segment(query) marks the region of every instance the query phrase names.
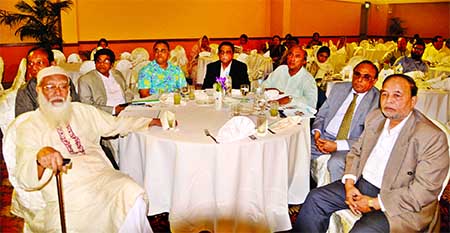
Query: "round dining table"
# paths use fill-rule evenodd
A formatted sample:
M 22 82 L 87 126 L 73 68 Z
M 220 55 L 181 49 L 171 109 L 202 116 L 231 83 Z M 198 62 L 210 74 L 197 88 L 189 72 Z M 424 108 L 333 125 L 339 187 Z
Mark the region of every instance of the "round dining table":
M 150 107 L 140 106 L 136 108 L 139 115 L 150 117 L 157 115 L 160 110 L 169 110 L 175 114 L 178 124 L 175 130 L 165 130 L 160 127 L 152 127 L 145 131 L 134 132 L 125 137 L 119 139 L 119 169 L 130 176 L 145 189 L 149 200 L 148 216 L 168 212 L 171 230 L 175 232 L 185 232 L 216 231 L 231 232 L 284 231 L 292 228 L 288 211 L 288 204 L 302 204 L 309 191 L 310 157 L 310 139 L 309 118 L 302 119 L 299 124 L 284 128 L 272 133 L 252 139 L 248 137 L 228 143 L 217 143 L 205 134 L 205 128 L 216 138 L 220 128 L 231 118 L 229 110 L 226 106 L 219 110 L 214 109 L 214 105 L 200 105 L 194 101 L 187 101 L 184 106 L 164 105 L 154 104 Z M 269 123 L 280 120 L 271 118 Z

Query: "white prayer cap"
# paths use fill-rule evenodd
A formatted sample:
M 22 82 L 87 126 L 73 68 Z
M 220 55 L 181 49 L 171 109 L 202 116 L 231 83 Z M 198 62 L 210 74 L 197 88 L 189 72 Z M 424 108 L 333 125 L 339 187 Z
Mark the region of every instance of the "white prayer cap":
M 43 78 L 48 76 L 55 75 L 63 75 L 67 77 L 69 80 L 69 76 L 64 69 L 58 66 L 52 66 L 44 68 L 38 72 L 37 77 L 37 85 L 41 85 L 40 84 Z

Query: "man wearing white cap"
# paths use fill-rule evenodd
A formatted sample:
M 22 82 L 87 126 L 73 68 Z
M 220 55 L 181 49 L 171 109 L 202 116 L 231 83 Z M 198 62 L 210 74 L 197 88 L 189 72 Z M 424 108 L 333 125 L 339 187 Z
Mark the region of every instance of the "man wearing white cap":
M 63 193 L 67 228 L 69 232 L 152 232 L 146 216 L 148 206 L 145 191 L 129 177 L 118 171 L 114 170 L 106 158 L 99 144 L 100 137 L 127 133 L 133 130 L 145 129 L 154 125 L 160 125 L 159 119 L 131 118 L 116 118 L 107 113 L 92 106 L 80 103 L 70 102 L 69 77 L 61 67 L 52 66 L 42 69 L 37 76 L 37 88 L 39 107 L 36 111 L 25 113 L 20 117 L 28 117 L 16 126 L 16 134 L 5 134 L 6 138 L 13 137 L 16 145 L 16 164 L 15 173 L 18 186 L 24 190 L 37 189 L 42 195 L 45 202 L 45 207 L 34 210 L 34 217 L 25 216 L 26 227 L 33 232 L 56 232 L 61 230 L 58 212 L 58 200 L 55 180 L 52 175 L 57 171 L 62 171 Z M 73 168 L 69 169 L 63 165 L 63 158 L 71 158 Z

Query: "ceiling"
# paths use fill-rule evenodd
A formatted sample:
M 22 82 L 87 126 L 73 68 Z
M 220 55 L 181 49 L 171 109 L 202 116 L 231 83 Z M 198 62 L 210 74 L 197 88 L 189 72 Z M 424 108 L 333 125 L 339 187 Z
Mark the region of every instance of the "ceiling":
M 373 4 L 391 4 L 408 3 L 428 3 L 445 2 L 450 3 L 450 0 L 337 0 L 337 1 L 356 2 L 363 3 L 367 1 Z

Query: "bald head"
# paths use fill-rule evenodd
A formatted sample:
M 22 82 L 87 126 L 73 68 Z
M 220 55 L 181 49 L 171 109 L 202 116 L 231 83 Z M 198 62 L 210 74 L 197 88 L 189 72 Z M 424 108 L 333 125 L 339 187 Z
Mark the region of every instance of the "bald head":
M 292 47 L 288 50 L 287 57 L 287 64 L 289 72 L 291 76 L 295 75 L 306 63 L 307 52 L 300 47 L 300 46 L 297 45 Z

